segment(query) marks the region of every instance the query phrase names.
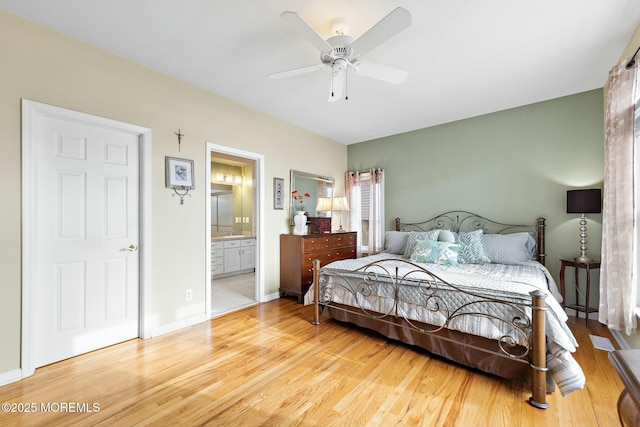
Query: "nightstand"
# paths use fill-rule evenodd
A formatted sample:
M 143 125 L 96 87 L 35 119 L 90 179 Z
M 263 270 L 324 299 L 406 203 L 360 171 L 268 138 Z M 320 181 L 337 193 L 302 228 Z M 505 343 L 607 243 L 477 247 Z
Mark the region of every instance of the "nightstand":
M 591 270 L 599 270 L 600 266 L 600 261 L 584 262 L 580 262 L 573 259 L 561 259 L 560 280 L 560 290 L 563 301 L 562 306 L 568 308 L 575 310 L 578 318 L 579 316 L 579 312 L 585 312 L 585 324 L 588 329 L 589 313 L 598 311 L 598 309 L 590 307 L 590 282 Z M 575 282 L 576 298 L 574 304 L 566 304 L 565 281 L 565 267 L 573 267 L 575 270 Z M 582 269 L 586 271 L 586 278 L 585 301 L 584 305 L 580 304 L 579 295 L 579 270 Z

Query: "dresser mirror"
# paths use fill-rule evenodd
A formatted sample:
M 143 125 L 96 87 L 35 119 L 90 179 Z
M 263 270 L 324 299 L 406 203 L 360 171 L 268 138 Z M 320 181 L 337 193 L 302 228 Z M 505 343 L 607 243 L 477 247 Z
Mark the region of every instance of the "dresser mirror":
M 325 216 L 329 216 L 331 212 L 317 212 L 316 209 L 320 197 L 329 198 L 333 198 L 334 186 L 334 179 L 304 172 L 292 170 L 290 180 L 291 185 L 290 194 L 296 191 L 300 194 L 309 194 L 310 197 L 303 197 L 301 203 L 290 197 L 290 224 L 294 226 L 293 218 L 296 213 L 296 206 L 301 204 L 308 217 Z

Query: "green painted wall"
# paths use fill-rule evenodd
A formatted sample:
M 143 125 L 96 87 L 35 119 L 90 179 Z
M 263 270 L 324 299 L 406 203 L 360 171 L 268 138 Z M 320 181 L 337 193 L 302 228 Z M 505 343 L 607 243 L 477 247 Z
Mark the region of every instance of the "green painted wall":
M 372 167 L 385 168 L 386 229 L 393 229 L 393 219 L 398 216 L 405 222 L 419 221 L 448 210 L 469 210 L 500 222 L 534 224 L 538 216 L 547 218 L 547 266 L 557 281 L 561 257 L 576 257 L 579 253 L 579 216 L 566 214 L 566 193 L 568 189 L 602 187 L 604 131 L 603 90 L 591 91 L 379 139 L 348 146 L 348 170 L 361 170 Z M 595 258 L 600 258 L 602 215 L 587 215 L 589 254 Z M 591 289 L 591 306 L 598 307 L 598 276 L 596 272 Z M 573 283 L 573 275 L 567 273 L 567 283 Z

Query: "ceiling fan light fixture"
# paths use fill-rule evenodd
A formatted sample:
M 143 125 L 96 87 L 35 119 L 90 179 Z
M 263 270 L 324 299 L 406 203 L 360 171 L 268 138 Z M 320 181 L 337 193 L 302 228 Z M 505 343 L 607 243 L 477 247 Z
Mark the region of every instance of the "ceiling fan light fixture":
M 348 19 L 343 17 L 338 17 L 331 20 L 330 25 L 332 35 L 344 35 L 348 34 L 350 28 L 350 24 Z

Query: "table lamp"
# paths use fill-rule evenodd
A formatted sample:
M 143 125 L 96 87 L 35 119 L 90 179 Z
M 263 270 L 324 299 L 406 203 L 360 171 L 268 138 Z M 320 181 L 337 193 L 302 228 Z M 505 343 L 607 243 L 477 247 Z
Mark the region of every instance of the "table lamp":
M 346 197 L 344 196 L 340 196 L 342 197 L 334 197 L 333 202 L 332 211 L 340 213 L 340 225 L 338 230 L 336 231 L 340 232 L 344 232 L 345 231 L 342 225 L 342 212 L 350 210 L 349 209 L 348 202 Z
M 319 233 L 331 233 L 331 224 L 332 218 L 330 217 L 330 213 L 332 209 L 332 199 L 329 197 L 319 197 L 316 207 L 317 217 L 309 217 L 310 226 L 310 230 L 312 234 Z
M 601 213 L 601 189 L 583 189 L 581 190 L 567 190 L 567 213 L 577 213 L 581 214 L 580 225 L 580 242 L 581 256 L 574 258 L 578 262 L 585 262 L 583 263 L 594 262 L 587 254 L 587 230 L 585 214 L 594 213 Z
M 332 209 L 332 199 L 329 197 L 319 197 L 318 200 L 316 208 L 316 212 L 330 212 Z

